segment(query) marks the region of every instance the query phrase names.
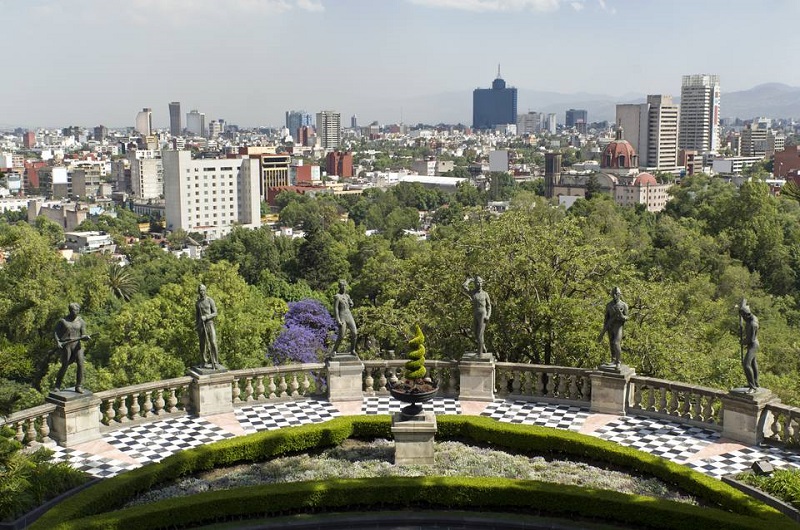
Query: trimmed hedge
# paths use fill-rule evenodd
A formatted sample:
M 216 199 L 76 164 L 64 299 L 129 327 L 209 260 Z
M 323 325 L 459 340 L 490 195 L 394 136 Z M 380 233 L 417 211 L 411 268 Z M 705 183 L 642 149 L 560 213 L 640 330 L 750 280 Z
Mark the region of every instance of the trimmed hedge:
M 531 454 L 558 454 L 604 462 L 656 477 L 722 509 L 716 510 L 612 492 L 529 481 L 459 477 L 392 478 L 270 485 L 200 494 L 112 512 L 140 493 L 195 472 L 247 462 L 261 461 L 287 454 L 335 446 L 350 437 L 372 439 L 377 437 L 392 438 L 390 416 L 354 416 L 337 418 L 324 423 L 263 432 L 222 441 L 177 453 L 157 463 L 126 472 L 92 487 L 51 509 L 31 527 L 35 529 L 148 528 L 172 527 L 235 517 L 260 517 L 311 509 L 320 510 L 365 507 L 376 509 L 416 506 L 459 508 L 523 509 L 546 514 L 579 515 L 658 528 L 685 527 L 763 528 L 766 523 L 778 528 L 790 522 L 782 514 L 717 480 L 655 456 L 586 435 L 542 427 L 507 424 L 486 417 L 438 416 L 438 438 L 471 441 Z M 651 521 L 653 509 L 659 512 L 658 521 Z

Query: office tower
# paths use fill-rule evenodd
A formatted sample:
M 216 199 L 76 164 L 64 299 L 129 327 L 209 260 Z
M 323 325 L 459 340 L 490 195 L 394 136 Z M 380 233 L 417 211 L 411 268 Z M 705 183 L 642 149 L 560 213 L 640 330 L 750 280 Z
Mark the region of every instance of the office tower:
M 341 125 L 340 123 L 341 117 L 340 113 L 328 110 L 319 112 L 316 116 L 317 126 L 317 133 L 323 149 L 336 149 L 340 146 L 341 136 Z
M 182 132 L 180 102 L 170 102 L 169 105 L 170 127 L 170 134 L 173 136 L 180 136 Z
M 678 149 L 678 131 L 679 109 L 672 101 L 672 97 L 668 95 L 648 95 L 646 104 L 619 104 L 616 108 L 616 122 L 625 132 L 625 137 L 639 155 L 639 159 L 641 167 L 659 171 L 671 171 L 676 169 Z
M 353 159 L 351 151 L 344 152 L 334 151 L 329 153 L 326 158 L 326 168 L 328 175 L 335 175 L 341 178 L 353 178 Z
M 544 126 L 546 130 L 549 134 L 553 135 L 557 133 L 557 127 L 556 114 L 550 113 L 546 115 Z
M 473 129 L 494 129 L 497 125 L 510 124 L 515 124 L 517 120 L 517 88 L 506 88 L 506 83 L 500 76 L 500 70 L 499 65 L 497 78 L 493 81 L 491 89 L 474 89 L 473 94 Z
M 93 136 L 94 140 L 100 142 L 104 141 L 108 135 L 108 128 L 102 125 L 98 126 L 94 127 Z
M 518 115 L 517 122 L 517 134 L 521 136 L 527 134 L 538 134 L 541 130 L 542 115 L 537 112 L 529 112 L 527 113 Z
M 23 136 L 23 147 L 28 148 L 33 148 L 36 144 L 36 136 L 35 132 L 31 131 L 26 131 Z
M 212 120 L 209 125 L 208 130 L 208 137 L 214 139 L 220 136 L 222 132 L 222 122 L 216 120 Z
M 358 122 L 357 115 L 352 115 L 354 116 L 351 116 L 350 124 L 350 128 L 353 129 L 357 129 L 358 127 Z
M 566 128 L 577 127 L 579 122 L 581 122 L 585 124 L 588 123 L 588 111 L 581 109 L 570 109 L 566 110 L 565 123 Z
M 774 131 L 770 128 L 768 120 L 755 120 L 751 123 L 746 125 L 741 132 L 740 142 L 741 156 L 748 157 L 772 157 L 777 152 L 783 151 L 785 146 L 785 138 L 782 133 Z
M 260 228 L 259 163 L 256 158 L 192 159 L 190 151 L 163 150 L 165 214 L 167 229 L 172 231 L 180 229 L 201 234 L 208 239 L 217 239 L 229 233 L 233 226 L 240 225 L 246 228 Z
M 163 168 L 160 151 L 154 150 L 138 150 L 128 150 L 125 157 L 129 160 L 131 190 L 135 198 L 143 200 L 160 199 L 164 192 Z
M 205 121 L 205 114 L 195 109 L 186 114 L 186 128 L 189 133 L 197 136 L 206 137 L 207 131 Z
M 152 132 L 152 108 L 143 108 L 141 112 L 137 113 L 135 124 L 135 129 L 139 134 L 143 136 L 149 136 Z
M 293 134 L 302 127 L 314 127 L 314 119 L 313 115 L 302 110 L 293 110 L 291 111 L 286 111 L 286 126 L 289 130 L 291 134 Z
M 696 150 L 701 153 L 714 152 L 719 148 L 719 117 L 720 91 L 719 76 L 702 74 L 703 75 L 686 75 L 682 77 L 679 131 L 679 149 Z
M 561 166 L 562 158 L 562 154 L 550 152 L 545 154 L 545 196 L 548 198 L 554 198 L 554 189 L 561 185 L 561 176 L 562 170 Z

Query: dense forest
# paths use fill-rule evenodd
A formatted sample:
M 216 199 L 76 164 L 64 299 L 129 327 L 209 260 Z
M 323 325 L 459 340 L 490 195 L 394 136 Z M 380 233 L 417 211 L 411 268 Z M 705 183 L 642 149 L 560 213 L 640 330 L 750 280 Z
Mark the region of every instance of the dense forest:
M 487 193 L 464 183 L 452 194 L 403 183 L 387 191 L 369 190 L 360 196 L 310 198 L 286 193 L 279 196 L 279 224 L 303 230 L 303 238 L 275 237 L 271 228 L 233 230 L 229 236 L 211 243 L 202 259 L 178 258 L 147 238 L 129 245 L 125 236 L 139 236 L 137 220 L 129 211 L 87 222 L 83 228 L 109 230 L 130 263 L 122 267 L 106 255 L 85 255 L 71 265 L 56 250 L 64 235 L 60 227 L 40 217 L 35 227 L 11 217 L 0 223 L 0 244 L 6 259 L 0 270 L 0 407 L 7 412 L 39 404 L 52 386 L 59 364 L 52 330 L 71 302 L 79 302 L 92 339 L 88 341 L 85 386 L 93 391 L 181 375 L 199 359 L 193 314 L 198 283 L 204 283 L 218 307 L 217 332 L 222 363 L 232 369 L 310 358 L 275 350 L 298 341 L 287 339 L 284 317 L 291 304 L 294 310 L 330 304 L 340 278 L 348 280 L 359 330 L 359 353 L 366 359 L 402 354 L 414 323 L 425 333 L 429 358 L 456 359 L 475 346 L 470 339 L 471 307 L 459 289 L 467 276 L 482 275 L 494 306 L 486 334 L 487 347 L 502 361 L 593 367 L 608 358 L 608 346 L 597 341 L 610 288 L 618 285 L 631 310 L 623 342 L 623 361 L 642 374 L 726 389 L 743 385 L 736 306 L 744 296 L 760 321 L 760 382 L 787 402 L 800 405 L 799 300 L 800 204 L 788 194 L 774 198 L 765 183 L 755 180 L 739 187 L 699 174 L 674 187 L 668 208 L 660 214 L 617 206 L 603 193 L 579 201 L 568 211 L 536 195 L 537 186 L 518 186 L 512 179 L 494 178 Z M 500 216 L 483 208 L 488 199 L 511 199 L 511 208 Z M 424 241 L 403 231 L 430 226 L 429 237 Z M 310 354 L 322 358 L 325 345 Z

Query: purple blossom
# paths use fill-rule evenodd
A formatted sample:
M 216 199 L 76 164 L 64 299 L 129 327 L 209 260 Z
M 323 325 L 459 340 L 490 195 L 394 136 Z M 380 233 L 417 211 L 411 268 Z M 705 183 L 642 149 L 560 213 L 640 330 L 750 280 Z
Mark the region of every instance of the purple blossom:
M 289 303 L 289 308 L 285 316 L 285 323 L 281 332 L 269 348 L 268 355 L 274 364 L 295 363 L 310 363 L 317 362 L 325 351 L 327 342 L 331 334 L 336 328 L 335 323 L 329 312 L 319 301 L 311 299 L 304 299 L 300 301 Z

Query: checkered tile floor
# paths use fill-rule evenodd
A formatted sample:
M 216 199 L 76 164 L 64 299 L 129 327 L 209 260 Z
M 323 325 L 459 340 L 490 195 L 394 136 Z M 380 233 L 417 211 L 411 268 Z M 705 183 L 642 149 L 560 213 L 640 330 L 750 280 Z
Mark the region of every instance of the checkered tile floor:
M 604 426 L 591 434 L 598 437 L 631 447 L 680 463 L 685 462 L 703 448 L 719 439 L 719 434 L 715 431 L 684 425 L 669 421 L 660 420 L 638 416 L 621 418 Z
M 103 439 L 143 464 L 159 461 L 175 452 L 229 438 L 235 436 L 223 429 L 200 418 L 184 417 L 140 425 L 106 434 Z
M 327 401 L 308 400 L 271 404 L 259 405 L 237 409 L 235 413 L 237 419 L 245 432 L 250 433 L 266 430 L 273 430 L 291 426 L 323 422 L 339 416 L 339 412 Z
M 695 461 L 686 463 L 687 466 L 716 478 L 726 475 L 739 473 L 750 470 L 753 463 L 757 461 L 767 460 L 777 468 L 800 468 L 800 456 L 777 448 L 769 447 L 761 447 L 755 448 L 751 447 Z
M 115 476 L 121 472 L 133 469 L 140 466 L 107 458 L 101 457 L 84 452 L 69 448 L 63 448 L 59 446 L 47 447 L 52 450 L 53 454 L 50 459 L 57 462 L 68 462 L 72 468 L 83 471 L 92 476 L 99 478 L 105 478 Z
M 366 415 L 385 414 L 392 414 L 398 412 L 407 405 L 389 396 L 374 397 L 365 398 L 362 405 L 361 413 Z M 423 405 L 424 410 L 430 412 L 437 414 L 461 414 L 461 409 L 459 401 L 457 399 L 437 397 Z
M 579 431 L 589 414 L 588 409 L 578 407 L 535 402 L 515 401 L 496 401 L 488 406 L 481 415 L 490 417 L 502 422 L 534 425 L 550 427 L 574 431 Z

